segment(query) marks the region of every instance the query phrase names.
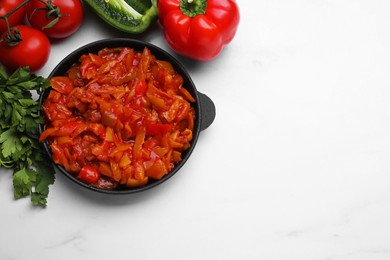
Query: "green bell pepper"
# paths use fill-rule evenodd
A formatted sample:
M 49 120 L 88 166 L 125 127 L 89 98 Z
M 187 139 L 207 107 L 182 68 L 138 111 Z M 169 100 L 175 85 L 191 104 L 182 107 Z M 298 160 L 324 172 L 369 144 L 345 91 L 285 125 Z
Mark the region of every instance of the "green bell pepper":
M 139 34 L 143 32 L 151 26 L 157 19 L 157 5 L 156 0 L 84 0 L 97 14 L 99 16 L 106 22 L 112 26 L 122 31 L 135 34 Z

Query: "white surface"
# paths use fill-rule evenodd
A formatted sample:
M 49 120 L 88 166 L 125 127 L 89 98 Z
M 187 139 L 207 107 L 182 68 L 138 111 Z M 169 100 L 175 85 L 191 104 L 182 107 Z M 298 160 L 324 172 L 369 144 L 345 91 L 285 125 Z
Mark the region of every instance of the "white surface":
M 28 199 L 13 201 L 11 174 L 0 173 L 0 260 L 49 259 L 197 259 L 334 260 L 390 260 L 390 0 L 282 0 L 238 1 L 241 11 L 240 27 L 235 39 L 216 60 L 208 63 L 196 63 L 179 57 L 186 65 L 198 89 L 213 99 L 217 108 L 217 116 L 212 126 L 202 133 L 190 159 L 177 175 L 159 187 L 144 193 L 130 196 L 110 196 L 84 191 L 59 174 L 51 189 L 47 209 L 33 208 Z M 73 37 L 53 43 L 51 58 L 46 67 L 37 74 L 46 76 L 59 61 L 74 49 L 94 40 L 125 35 L 108 27 L 94 15 L 88 14 L 81 29 Z M 168 50 L 159 27 L 157 26 L 140 37 Z

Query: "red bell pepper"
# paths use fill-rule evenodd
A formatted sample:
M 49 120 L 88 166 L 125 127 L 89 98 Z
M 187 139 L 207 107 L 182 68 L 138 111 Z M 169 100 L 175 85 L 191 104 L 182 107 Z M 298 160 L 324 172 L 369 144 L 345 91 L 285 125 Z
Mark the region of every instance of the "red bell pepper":
M 234 0 L 158 0 L 158 11 L 160 22 L 164 30 L 164 35 L 170 47 L 178 53 L 196 60 L 207 61 L 214 59 L 222 50 L 224 46 L 231 42 L 235 35 L 239 24 L 240 17 L 238 5 Z

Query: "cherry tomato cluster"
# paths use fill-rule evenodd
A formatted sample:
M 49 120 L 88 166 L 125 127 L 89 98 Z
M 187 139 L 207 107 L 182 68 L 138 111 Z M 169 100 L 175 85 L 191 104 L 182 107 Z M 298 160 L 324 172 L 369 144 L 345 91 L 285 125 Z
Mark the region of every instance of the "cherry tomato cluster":
M 83 6 L 79 0 L 0 0 L 0 63 L 8 69 L 12 71 L 20 67 L 28 66 L 31 72 L 35 72 L 43 67 L 49 58 L 51 46 L 49 39 L 56 39 L 68 37 L 77 31 L 81 24 L 83 19 Z

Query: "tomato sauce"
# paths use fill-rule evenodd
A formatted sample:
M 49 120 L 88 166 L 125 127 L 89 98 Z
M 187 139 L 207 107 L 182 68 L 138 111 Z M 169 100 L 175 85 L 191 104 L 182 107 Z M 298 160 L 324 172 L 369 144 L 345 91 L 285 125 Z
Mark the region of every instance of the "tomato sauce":
M 169 62 L 156 59 L 146 47 L 142 52 L 129 48 L 104 48 L 96 54 L 90 53 L 81 56 L 78 63 L 73 65 L 64 76 L 58 76 L 51 79 L 52 89 L 43 105 L 45 120 L 45 128 L 40 137 L 40 141 L 47 140 L 55 163 L 60 165 L 79 179 L 96 187 L 107 189 L 114 189 L 121 185 L 132 188 L 146 185 L 150 179 L 158 180 L 170 172 L 181 159 L 182 152 L 189 148 L 193 135 L 195 112 L 191 104 L 196 101 L 183 86 L 183 77 L 177 73 Z

